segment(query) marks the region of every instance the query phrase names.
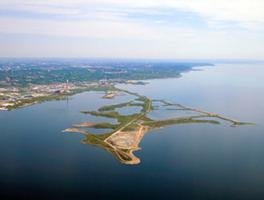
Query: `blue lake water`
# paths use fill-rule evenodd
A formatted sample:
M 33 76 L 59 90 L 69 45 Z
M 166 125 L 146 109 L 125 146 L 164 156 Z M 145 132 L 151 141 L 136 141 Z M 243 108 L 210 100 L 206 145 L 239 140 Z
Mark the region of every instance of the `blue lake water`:
M 264 65 L 231 64 L 227 65 L 220 64 L 213 67 L 205 67 L 183 74 L 181 78 L 150 80 L 148 85 L 120 85 L 118 86 L 157 99 L 162 99 L 181 104 L 210 111 L 243 121 L 256 122 L 255 126 L 242 126 L 234 128 L 225 123 L 219 125 L 201 124 L 174 125 L 147 133 L 140 144 L 141 150 L 134 153 L 142 160 L 139 165 L 129 166 L 119 163 L 113 156 L 103 149 L 81 143 L 83 136 L 76 133 L 62 133 L 62 129 L 69 128 L 73 124 L 89 121 L 96 122 L 98 118 L 79 113 L 85 110 L 96 110 L 102 105 L 109 105 L 130 100 L 131 96 L 120 96 L 112 100 L 100 98 L 104 95 L 99 92 L 87 92 L 70 97 L 68 100 L 47 102 L 9 112 L 0 112 L 0 199 L 168 199 L 180 199 L 184 200 L 193 199 L 264 199 L 264 69 Z M 158 117 L 165 114 L 155 112 L 151 114 Z

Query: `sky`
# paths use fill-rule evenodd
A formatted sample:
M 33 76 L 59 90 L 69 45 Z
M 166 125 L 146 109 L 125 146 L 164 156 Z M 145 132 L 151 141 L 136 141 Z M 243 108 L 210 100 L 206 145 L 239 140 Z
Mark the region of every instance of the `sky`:
M 140 58 L 163 59 L 263 59 L 264 53 L 264 0 L 0 0 L 0 57 L 74 57 L 97 58 Z

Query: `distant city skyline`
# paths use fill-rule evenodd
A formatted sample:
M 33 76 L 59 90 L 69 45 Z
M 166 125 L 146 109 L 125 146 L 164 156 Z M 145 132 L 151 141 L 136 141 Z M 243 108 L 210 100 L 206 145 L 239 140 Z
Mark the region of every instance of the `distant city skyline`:
M 123 58 L 158 59 L 263 59 L 264 29 L 264 1 L 260 0 L 95 0 L 41 0 L 37 1 L 31 0 L 0 0 L 0 57 L 74 57 L 97 58 Z

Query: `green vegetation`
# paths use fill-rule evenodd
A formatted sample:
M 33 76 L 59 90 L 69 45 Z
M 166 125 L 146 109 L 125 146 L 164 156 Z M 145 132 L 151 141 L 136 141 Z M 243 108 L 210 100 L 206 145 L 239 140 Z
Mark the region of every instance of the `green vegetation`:
M 220 124 L 220 122 L 215 120 L 200 120 L 194 119 L 191 117 L 188 117 L 184 118 L 180 118 L 164 120 L 148 122 L 145 122 L 142 124 L 150 127 L 153 128 L 158 128 L 170 125 L 182 124 L 197 123 L 205 123 L 216 124 Z
M 98 123 L 90 127 L 92 127 L 98 129 L 115 129 L 118 127 L 116 126 L 118 125 L 114 124 L 104 122 L 102 123 Z
M 98 111 L 102 112 L 106 111 L 110 111 L 116 109 L 116 108 L 120 108 L 127 107 L 132 105 L 132 102 L 125 102 L 127 103 L 123 103 L 112 105 L 110 105 L 104 106 L 98 109 Z
M 157 78 L 179 77 L 182 72 L 192 70 L 193 67 L 202 66 L 208 66 L 213 65 L 208 63 L 192 63 L 156 61 L 141 61 L 115 60 L 117 61 L 109 60 L 88 60 L 80 59 L 82 60 L 74 59 L 70 60 L 60 59 L 56 60 L 40 59 L 26 59 L 20 60 L 0 60 L 0 85 L 25 86 L 32 84 L 64 83 L 68 80 L 69 82 L 76 83 L 88 81 L 98 81 L 104 79 L 113 80 L 111 79 L 134 80 L 143 80 Z M 138 81 L 134 84 L 144 84 L 144 82 Z
M 24 106 L 33 104 L 37 103 L 41 103 L 46 101 L 55 100 L 60 100 L 65 99 L 66 96 L 64 95 L 56 95 L 55 94 L 51 95 L 42 97 L 35 97 L 31 99 L 26 99 L 18 101 L 12 106 L 7 106 L 8 110 L 12 110 L 23 107 Z
M 114 148 L 103 140 L 106 139 L 108 135 L 104 135 L 103 138 L 101 135 L 99 136 L 91 134 L 90 134 L 86 136 L 86 138 L 81 141 L 85 144 L 89 144 L 97 146 L 104 149 L 109 152 L 118 160 L 123 163 L 129 162 L 131 161 L 131 157 L 129 155 L 130 151 L 126 149 L 116 149 Z
M 90 111 L 82 111 L 83 114 L 88 114 L 96 116 L 99 116 L 111 118 L 118 118 L 119 114 L 118 113 L 113 111 L 111 112 L 104 112 Z
M 81 113 L 110 118 L 117 120 L 117 124 L 105 123 L 104 122 L 91 125 L 88 123 L 90 127 L 97 129 L 111 129 L 111 131 L 104 134 L 95 135 L 85 132 L 86 138 L 82 141 L 86 144 L 92 144 L 105 149 L 109 152 L 121 162 L 127 164 L 136 164 L 141 161 L 133 155 L 134 150 L 139 150 L 137 146 L 145 133 L 150 130 L 159 128 L 171 125 L 186 124 L 194 123 L 195 124 L 199 123 L 218 124 L 222 121 L 227 122 L 232 126 L 244 125 L 250 123 L 241 122 L 224 117 L 220 115 L 192 108 L 178 104 L 174 104 L 161 100 L 152 100 L 144 96 L 124 90 L 115 89 L 128 94 L 133 94 L 136 98 L 132 101 L 111 105 L 103 106 L 96 111 L 85 111 Z M 154 109 L 153 102 L 159 102 L 162 104 L 154 108 L 158 109 L 161 107 L 167 107 L 169 106 L 176 111 L 192 111 L 193 115 L 186 117 L 182 117 L 159 120 L 150 119 L 147 115 L 149 113 Z M 131 106 L 136 106 L 141 108 L 139 112 L 131 115 L 122 115 L 115 109 L 125 108 Z M 78 131 L 82 133 L 82 130 Z
M 9 110 L 13 110 L 26 106 L 38 103 L 40 103 L 53 100 L 62 100 L 68 97 L 82 92 L 89 91 L 108 91 L 109 89 L 114 90 L 116 89 L 113 86 L 109 85 L 97 85 L 90 87 L 85 87 L 81 85 L 82 86 L 75 88 L 77 89 L 72 90 L 62 93 L 48 93 L 42 96 L 39 96 L 27 98 L 20 98 L 19 100 L 13 101 L 9 101 L 5 103 L 10 103 L 11 105 L 5 107 Z M 3 98 L 7 97 L 6 96 L 1 94 L 0 99 Z M 22 92 L 21 95 L 25 93 L 26 92 Z

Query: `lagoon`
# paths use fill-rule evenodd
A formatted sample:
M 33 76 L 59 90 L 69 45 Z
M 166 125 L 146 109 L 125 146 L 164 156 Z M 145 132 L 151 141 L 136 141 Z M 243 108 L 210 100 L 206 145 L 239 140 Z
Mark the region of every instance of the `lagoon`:
M 249 121 L 257 124 L 253 126 L 230 127 L 226 122 L 219 125 L 211 124 L 197 124 L 175 125 L 152 131 L 146 134 L 140 144 L 141 150 L 134 153 L 142 160 L 139 165 L 128 166 L 120 163 L 110 154 L 103 149 L 80 143 L 84 136 L 76 133 L 62 133 L 62 130 L 80 122 L 91 121 L 95 122 L 98 118 L 81 114 L 82 110 L 97 110 L 100 106 L 114 104 L 130 100 L 131 96 L 118 96 L 114 99 L 102 99 L 103 93 L 97 92 L 85 92 L 61 101 L 52 101 L 8 112 L 0 112 L 0 195 L 1 199 L 15 198 L 40 199 L 173 199 L 263 199 L 264 193 L 264 155 L 264 65 L 258 64 L 219 64 L 212 67 L 200 67 L 193 71 L 185 73 L 179 78 L 149 80 L 147 85 L 117 85 L 117 87 L 136 92 L 155 99 L 164 99 L 168 101 L 206 110 L 242 121 Z M 153 113 L 157 118 L 165 113 Z

